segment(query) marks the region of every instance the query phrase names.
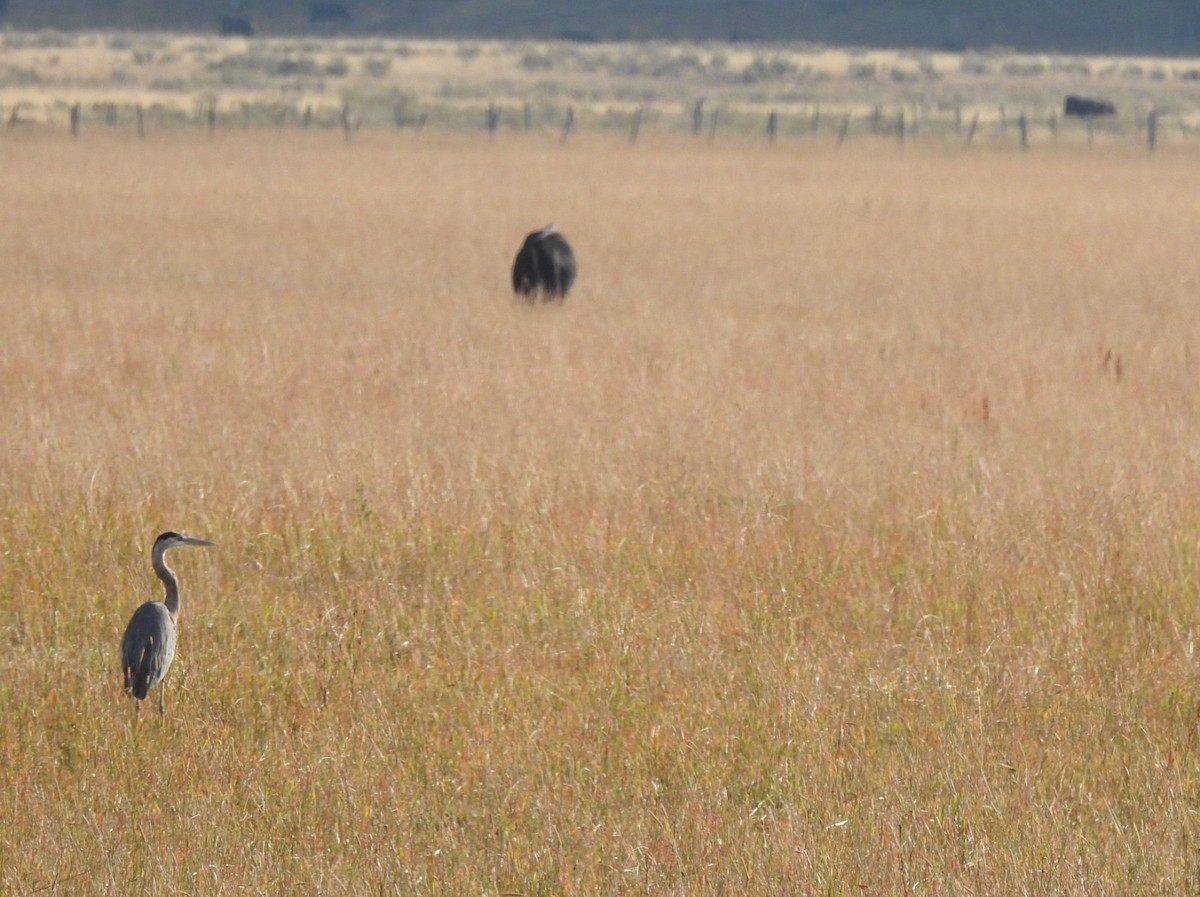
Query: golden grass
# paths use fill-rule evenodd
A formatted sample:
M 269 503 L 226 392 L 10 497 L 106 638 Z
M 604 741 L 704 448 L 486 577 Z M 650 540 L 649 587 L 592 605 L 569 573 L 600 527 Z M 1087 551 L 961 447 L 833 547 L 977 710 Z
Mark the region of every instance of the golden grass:
M 962 153 L 878 143 L 781 151 L 734 143 L 507 140 L 247 134 L 137 141 L 31 133 L 5 143 L 1 385 L 7 432 L 0 458 L 0 717 L 0 892 L 77 894 L 1118 894 L 1181 893 L 1197 880 L 1196 562 L 1200 460 L 1195 158 L 1094 152 Z M 173 557 L 184 584 L 179 654 L 167 681 L 167 719 L 131 727 L 115 655 L 132 608 L 157 594 L 146 551 L 167 527 L 218 540 L 220 547 Z M 577 246 L 581 279 L 563 308 L 527 309 L 509 299 L 507 267 L 524 232 L 554 220 Z

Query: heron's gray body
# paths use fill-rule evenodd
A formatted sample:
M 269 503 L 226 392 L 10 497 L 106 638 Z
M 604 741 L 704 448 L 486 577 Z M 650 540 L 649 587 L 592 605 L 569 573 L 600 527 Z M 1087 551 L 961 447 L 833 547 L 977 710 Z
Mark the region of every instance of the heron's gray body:
M 175 617 L 160 600 L 143 603 L 133 614 L 122 640 L 121 651 L 126 691 L 139 700 L 144 699 L 152 689 L 162 681 L 173 660 L 176 643 Z
M 145 698 L 155 686 L 159 685 L 159 714 L 164 715 L 163 680 L 174 658 L 176 643 L 176 626 L 179 610 L 179 588 L 175 575 L 165 562 L 164 553 L 171 548 L 190 545 L 213 545 L 209 541 L 166 531 L 156 539 L 152 551 L 152 567 L 166 589 L 162 601 L 150 601 L 139 606 L 130 619 L 121 642 L 121 656 L 125 691 L 135 699 L 135 715 L 141 700 Z

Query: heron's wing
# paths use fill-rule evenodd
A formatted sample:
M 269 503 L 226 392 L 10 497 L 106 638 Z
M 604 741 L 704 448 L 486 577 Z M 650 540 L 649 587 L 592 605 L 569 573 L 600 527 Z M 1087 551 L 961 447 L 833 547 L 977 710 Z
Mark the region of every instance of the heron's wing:
M 161 602 L 146 602 L 137 609 L 131 618 L 124 634 L 121 645 L 122 667 L 126 690 L 139 699 L 144 698 L 154 686 L 161 681 L 172 661 L 175 648 L 175 627 L 169 613 Z

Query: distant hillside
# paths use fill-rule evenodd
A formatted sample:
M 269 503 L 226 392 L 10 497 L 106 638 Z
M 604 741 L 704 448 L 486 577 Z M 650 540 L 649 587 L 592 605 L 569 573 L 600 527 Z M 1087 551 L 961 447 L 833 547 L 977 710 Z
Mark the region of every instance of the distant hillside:
M 16 28 L 115 28 L 214 31 L 220 15 L 231 14 L 250 20 L 257 34 L 295 34 L 304 32 L 383 33 L 438 37 L 561 38 L 604 41 L 629 39 L 803 41 L 836 44 L 961 48 L 1002 46 L 1033 51 L 1187 55 L 1200 52 L 1200 5 L 1193 0 L 1097 0 L 1048 3 L 1044 0 L 1013 0 L 1003 3 L 980 0 L 343 0 L 323 0 L 334 14 L 313 23 L 308 0 L 0 0 L 6 24 Z

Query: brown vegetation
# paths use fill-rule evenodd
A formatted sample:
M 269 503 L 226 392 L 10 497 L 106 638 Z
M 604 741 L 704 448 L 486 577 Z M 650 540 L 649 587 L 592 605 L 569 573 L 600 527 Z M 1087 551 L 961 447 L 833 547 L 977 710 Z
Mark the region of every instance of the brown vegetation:
M 880 143 L 768 150 L 762 144 L 517 138 L 222 134 L 141 141 L 37 132 L 6 138 L 0 388 L 7 428 L 0 458 L 0 719 L 0 892 L 75 894 L 1099 894 L 1180 894 L 1197 880 L 1196 564 L 1199 457 L 1196 160 L 1171 153 L 950 151 Z M 131 728 L 117 667 L 117 640 L 132 608 L 155 593 L 146 551 L 168 527 L 217 540 L 219 547 L 175 560 L 184 586 L 179 653 L 167 684 L 167 718 Z M 506 270 L 524 232 L 553 220 L 571 237 L 581 264 L 576 290 L 562 308 L 530 309 L 511 300 Z

